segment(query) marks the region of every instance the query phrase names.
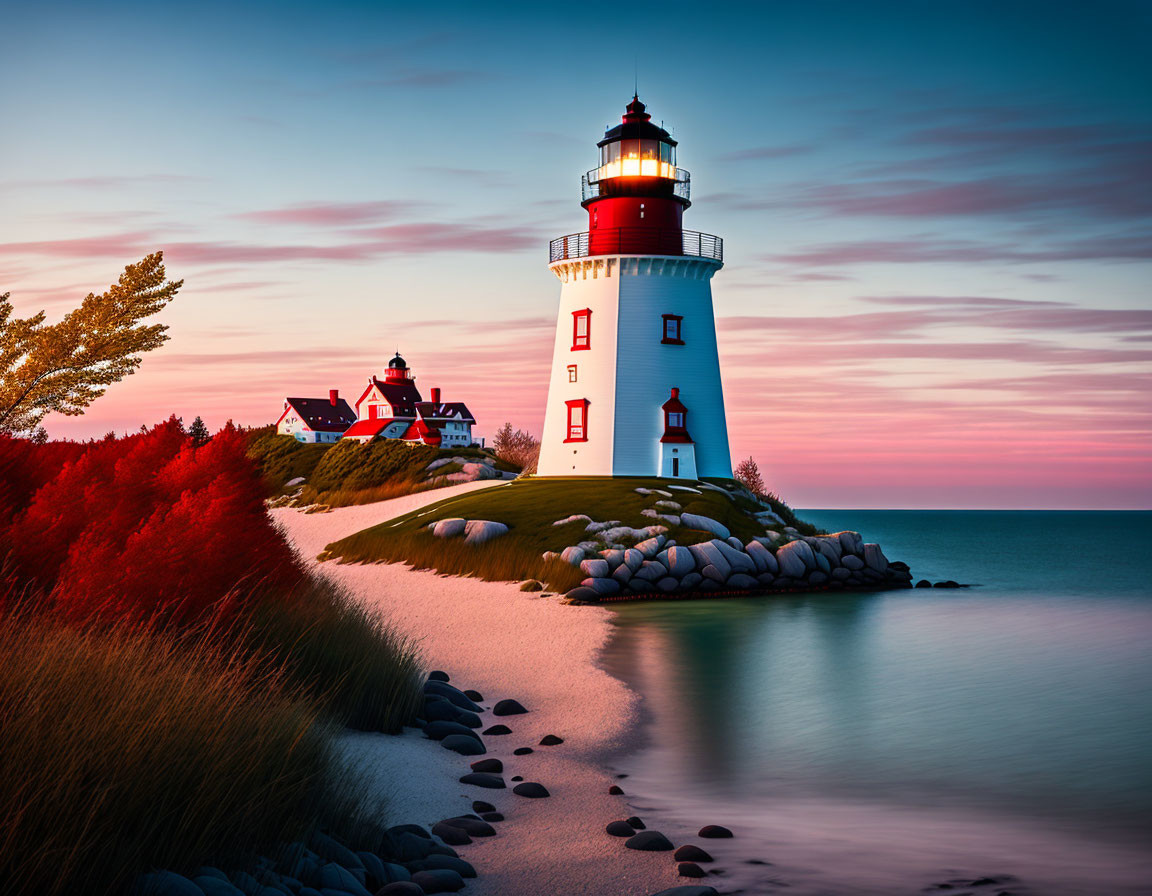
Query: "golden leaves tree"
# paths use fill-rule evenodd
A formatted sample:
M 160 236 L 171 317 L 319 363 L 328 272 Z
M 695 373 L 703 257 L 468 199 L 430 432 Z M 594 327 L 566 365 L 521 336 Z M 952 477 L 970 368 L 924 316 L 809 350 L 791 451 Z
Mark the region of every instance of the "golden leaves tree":
M 141 355 L 156 348 L 168 339 L 165 325 L 141 323 L 167 306 L 184 282 L 167 280 L 161 251 L 125 268 L 117 283 L 100 295 L 88 294 L 79 306 L 55 324 L 46 324 L 44 311 L 25 319 L 13 318 L 9 292 L 0 296 L 0 433 L 28 433 L 36 430 L 44 416 L 53 412 L 69 416 L 79 415 L 112 384 L 133 373 L 142 361 Z
M 764 496 L 766 492 L 766 487 L 756 462 L 753 457 L 748 457 L 738 464 L 734 472 L 734 478 L 743 485 L 756 496 Z

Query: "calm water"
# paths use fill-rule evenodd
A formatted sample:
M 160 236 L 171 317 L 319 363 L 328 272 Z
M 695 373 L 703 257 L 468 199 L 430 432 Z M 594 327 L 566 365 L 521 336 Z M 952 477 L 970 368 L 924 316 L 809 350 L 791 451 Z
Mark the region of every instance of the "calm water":
M 607 654 L 608 667 L 646 695 L 648 746 L 621 764 L 632 776 L 631 788 L 670 826 L 728 819 L 742 835 L 722 848 L 729 886 L 743 884 L 747 893 L 840 894 L 914 893 L 948 879 L 1010 873 L 1021 880 L 988 891 L 1058 895 L 1152 893 L 1152 590 L 1149 577 L 1152 513 L 867 511 L 806 511 L 801 516 L 828 530 L 858 529 L 922 577 L 974 583 L 973 589 L 636 604 L 619 608 L 617 635 Z M 743 864 L 752 858 L 771 860 L 771 867 Z

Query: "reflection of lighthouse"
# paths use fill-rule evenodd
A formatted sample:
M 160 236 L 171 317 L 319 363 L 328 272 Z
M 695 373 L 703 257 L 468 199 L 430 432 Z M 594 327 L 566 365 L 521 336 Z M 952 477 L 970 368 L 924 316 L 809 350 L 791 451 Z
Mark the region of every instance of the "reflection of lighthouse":
M 563 283 L 539 467 L 540 475 L 662 476 L 683 478 L 732 477 L 710 284 L 711 277 L 722 265 L 722 242 L 718 237 L 682 229 L 682 214 L 689 205 L 689 172 L 676 167 L 676 141 L 651 121 L 644 105 L 634 96 L 620 125 L 610 129 L 600 143 L 600 166 L 584 175 L 582 204 L 589 212 L 589 230 L 552 241 L 549 266 Z

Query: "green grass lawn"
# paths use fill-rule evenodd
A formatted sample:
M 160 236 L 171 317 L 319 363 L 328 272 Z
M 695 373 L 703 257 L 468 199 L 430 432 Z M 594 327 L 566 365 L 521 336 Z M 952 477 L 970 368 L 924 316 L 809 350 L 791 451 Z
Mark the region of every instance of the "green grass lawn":
M 400 561 L 446 573 L 474 575 L 484 579 L 502 581 L 538 578 L 554 590 L 568 590 L 584 576 L 566 563 L 542 560 L 542 554 L 595 538 L 585 532 L 586 520 L 557 526 L 552 523 L 574 514 L 586 514 L 596 521 L 619 520 L 621 525 L 638 528 L 666 522 L 642 515 L 645 508 L 671 513 L 655 506 L 656 500 L 671 500 L 681 505 L 683 512 L 706 516 L 721 522 L 744 543 L 766 531 L 750 514 L 762 508 L 737 489 L 732 495 L 702 488 L 701 494 L 668 489 L 668 480 L 652 478 L 551 477 L 523 479 L 446 499 L 327 545 L 325 556 L 348 562 Z M 480 546 L 465 545 L 462 539 L 438 539 L 427 530 L 428 523 L 451 517 L 502 522 L 510 527 L 510 533 Z M 694 544 L 714 537 L 708 532 L 678 526 L 669 528 L 667 535 L 681 544 Z M 671 492 L 672 498 L 636 493 L 638 487 Z M 635 539 L 621 539 L 618 543 L 631 544 Z

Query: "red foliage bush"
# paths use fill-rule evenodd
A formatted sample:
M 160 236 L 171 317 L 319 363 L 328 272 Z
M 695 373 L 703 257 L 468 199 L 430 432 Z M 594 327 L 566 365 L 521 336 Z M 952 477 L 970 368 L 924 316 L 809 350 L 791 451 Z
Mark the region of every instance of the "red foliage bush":
M 261 586 L 295 585 L 303 576 L 292 551 L 265 515 L 260 475 L 247 456 L 243 435 L 229 426 L 202 447 L 196 447 L 174 418 L 138 435 L 75 446 L 73 450 L 12 440 L 0 440 L 0 469 L 13 471 L 18 484 L 0 493 L 0 543 L 7 543 L 16 578 L 49 596 L 52 604 L 69 616 L 193 620 L 211 612 L 226 612 L 231 603 Z

